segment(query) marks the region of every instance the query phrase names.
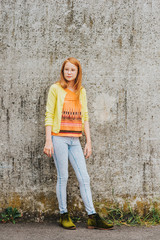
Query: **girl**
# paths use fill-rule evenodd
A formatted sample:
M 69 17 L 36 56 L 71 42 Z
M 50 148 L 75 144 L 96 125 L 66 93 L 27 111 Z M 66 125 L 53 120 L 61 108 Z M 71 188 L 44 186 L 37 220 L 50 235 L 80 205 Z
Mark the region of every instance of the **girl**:
M 51 86 L 49 91 L 46 109 L 45 125 L 46 127 L 46 141 L 44 149 L 44 153 L 49 157 L 53 156 L 57 172 L 57 182 L 56 191 L 59 205 L 60 215 L 60 223 L 62 227 L 69 229 L 76 229 L 75 225 L 72 221 L 67 210 L 66 188 L 68 177 L 68 157 L 69 159 L 78 179 L 80 187 L 80 191 L 88 216 L 88 228 L 96 228 L 109 229 L 114 226 L 106 223 L 96 212 L 94 208 L 92 198 L 90 186 L 90 180 L 86 166 L 85 157 L 88 158 L 91 154 L 91 142 L 88 115 L 86 92 L 85 87 L 82 87 L 82 69 L 79 61 L 74 58 L 69 58 L 64 61 L 61 69 L 60 80 Z M 86 144 L 84 150 L 84 155 L 83 153 L 79 139 L 82 135 L 83 129 L 86 137 Z

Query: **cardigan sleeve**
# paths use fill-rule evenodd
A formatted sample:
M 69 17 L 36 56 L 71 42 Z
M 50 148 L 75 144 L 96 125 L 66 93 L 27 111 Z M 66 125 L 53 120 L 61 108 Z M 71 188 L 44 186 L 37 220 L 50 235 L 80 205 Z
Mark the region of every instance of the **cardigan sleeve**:
M 86 91 L 84 87 L 83 89 L 83 96 L 84 110 L 84 114 L 83 118 L 84 116 L 84 121 L 89 121 L 88 111 L 87 100 Z
M 55 85 L 52 85 L 49 90 L 47 102 L 46 106 L 45 121 L 45 126 L 53 126 L 53 122 L 55 109 L 56 99 L 56 90 L 54 86 Z

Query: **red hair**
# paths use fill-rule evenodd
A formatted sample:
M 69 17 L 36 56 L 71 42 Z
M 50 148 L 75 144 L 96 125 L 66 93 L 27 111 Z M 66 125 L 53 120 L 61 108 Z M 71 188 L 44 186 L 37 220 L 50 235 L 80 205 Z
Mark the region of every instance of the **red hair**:
M 58 82 L 60 83 L 61 87 L 65 89 L 65 87 L 66 89 L 68 85 L 68 81 L 64 78 L 64 68 L 66 63 L 69 62 L 72 64 L 74 64 L 77 68 L 78 69 L 77 76 L 75 80 L 74 87 L 77 94 L 79 96 L 82 85 L 82 68 L 80 62 L 75 58 L 71 57 L 67 59 L 66 59 L 62 65 L 60 76 L 60 80 Z

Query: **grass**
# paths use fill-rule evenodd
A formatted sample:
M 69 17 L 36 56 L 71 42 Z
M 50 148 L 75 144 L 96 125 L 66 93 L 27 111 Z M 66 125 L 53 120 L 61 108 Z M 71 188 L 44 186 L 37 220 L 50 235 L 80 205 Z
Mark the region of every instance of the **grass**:
M 160 210 L 156 209 L 153 207 L 146 215 L 140 216 L 137 212 L 137 211 L 132 209 L 131 206 L 128 205 L 128 207 L 126 211 L 119 207 L 118 206 L 114 208 L 106 208 L 107 212 L 107 217 L 105 218 L 108 222 L 113 223 L 116 225 L 125 225 L 129 226 L 144 225 L 146 226 L 160 224 Z

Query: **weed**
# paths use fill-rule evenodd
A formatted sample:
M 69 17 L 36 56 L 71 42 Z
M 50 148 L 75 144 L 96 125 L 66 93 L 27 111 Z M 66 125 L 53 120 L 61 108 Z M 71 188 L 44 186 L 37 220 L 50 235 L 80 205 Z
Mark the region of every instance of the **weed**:
M 23 215 L 16 209 L 18 208 L 16 208 L 9 207 L 5 209 L 3 213 L 1 213 L 0 223 L 1 222 L 5 223 L 7 222 L 11 222 L 15 224 L 15 219 L 20 217 Z
M 76 223 L 81 221 L 81 218 L 76 216 L 75 216 L 73 217 L 72 218 L 73 222 Z
M 148 214 L 144 215 L 145 216 L 140 216 L 137 211 L 132 209 L 130 205 L 128 205 L 128 207 L 125 211 L 121 208 L 118 206 L 111 208 L 106 208 L 107 212 L 107 215 L 106 220 L 111 222 L 115 224 L 116 225 L 126 225 L 130 226 L 141 225 L 151 225 L 160 224 L 160 211 L 154 208 L 154 207 L 150 210 L 149 210 Z

